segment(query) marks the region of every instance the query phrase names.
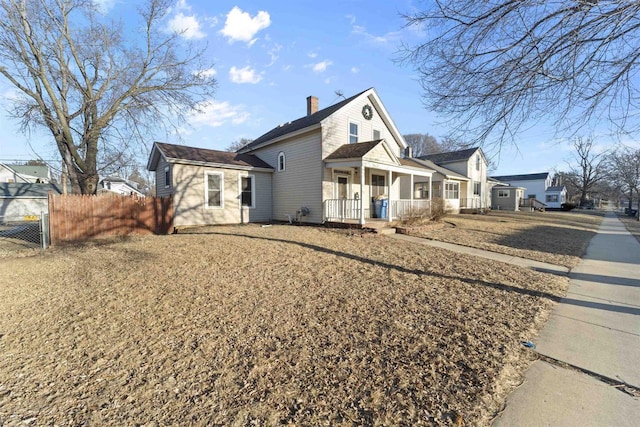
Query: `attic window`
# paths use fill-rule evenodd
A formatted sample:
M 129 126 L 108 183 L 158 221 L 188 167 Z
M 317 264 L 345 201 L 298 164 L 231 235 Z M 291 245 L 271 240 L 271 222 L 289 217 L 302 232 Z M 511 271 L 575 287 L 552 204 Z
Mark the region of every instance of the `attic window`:
M 381 139 L 381 134 L 379 130 L 375 129 L 373 131 L 373 141 Z
M 349 122 L 349 143 L 357 143 L 358 141 L 358 124 L 354 122 Z
M 481 162 L 480 155 L 478 155 L 480 154 L 476 155 L 476 170 L 478 171 L 480 170 Z

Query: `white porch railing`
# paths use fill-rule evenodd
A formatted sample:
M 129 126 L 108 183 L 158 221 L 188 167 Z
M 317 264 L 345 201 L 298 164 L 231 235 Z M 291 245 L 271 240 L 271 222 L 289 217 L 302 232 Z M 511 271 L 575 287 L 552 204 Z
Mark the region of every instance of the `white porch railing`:
M 359 220 L 360 218 L 361 199 L 326 199 L 324 202 L 324 212 L 325 220 L 332 221 Z
M 391 218 L 397 218 L 401 219 L 418 215 L 430 212 L 430 200 L 416 200 L 402 199 L 400 200 L 392 200 L 390 203 L 390 208 Z

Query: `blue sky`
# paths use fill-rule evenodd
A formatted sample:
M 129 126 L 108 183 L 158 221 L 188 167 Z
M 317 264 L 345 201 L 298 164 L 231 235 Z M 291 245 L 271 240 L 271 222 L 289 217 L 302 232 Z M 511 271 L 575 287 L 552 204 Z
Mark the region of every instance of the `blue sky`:
M 256 138 L 273 127 L 306 114 L 306 96 L 317 95 L 321 109 L 338 101 L 337 90 L 347 97 L 374 86 L 401 133 L 428 133 L 439 138 L 449 133 L 447 126 L 439 124 L 442 120 L 424 108 L 420 94 L 420 86 L 412 69 L 392 61 L 402 43 L 411 45 L 419 42 L 423 36 L 417 28 L 405 28 L 400 13 L 413 11 L 420 3 L 406 0 L 392 2 L 372 0 L 270 2 L 240 1 L 181 0 L 176 2 L 166 20 L 167 30 L 184 30 L 183 36 L 195 42 L 207 44 L 207 54 L 214 67 L 206 72 L 214 73 L 219 82 L 216 94 L 205 109 L 205 114 L 193 115 L 181 131 L 182 142 L 177 136 L 149 135 L 148 146 L 155 139 L 213 149 L 224 149 L 232 142 L 241 138 Z M 527 173 L 566 169 L 566 161 L 571 155 L 570 144 L 555 137 L 552 129 L 538 126 L 521 135 L 517 149 L 504 146 L 494 174 Z M 16 122 L 9 120 L 4 112 L 8 107 L 11 88 L 0 79 L 0 160 L 33 158 L 32 149 L 45 159 L 58 158 L 47 134 L 43 132 L 26 136 L 20 133 Z M 105 13 L 124 19 L 133 13 L 133 6 L 124 0 L 100 0 Z M 608 144 L 603 139 L 602 148 Z

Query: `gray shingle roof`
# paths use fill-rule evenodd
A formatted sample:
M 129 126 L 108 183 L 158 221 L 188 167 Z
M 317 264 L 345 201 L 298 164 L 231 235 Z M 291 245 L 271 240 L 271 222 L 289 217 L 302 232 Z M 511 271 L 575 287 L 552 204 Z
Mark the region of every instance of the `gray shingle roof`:
M 325 158 L 330 160 L 333 159 L 359 158 L 365 155 L 382 141 L 381 139 L 373 141 L 349 144 L 345 144 L 341 146 L 328 156 Z
M 176 159 L 201 163 L 206 163 L 219 164 L 251 168 L 252 167 L 259 168 L 274 169 L 271 166 L 256 156 L 249 154 L 240 154 L 233 152 L 214 150 L 164 143 L 156 142 L 155 144 L 162 153 L 168 159 Z
M 562 185 L 560 186 L 552 186 L 547 188 L 546 191 L 557 192 L 561 192 L 563 188 L 566 188 Z
M 494 176 L 491 178 L 501 181 L 505 182 L 512 181 L 519 181 L 534 180 L 547 179 L 549 174 L 547 171 L 543 173 L 526 174 L 516 175 Z
M 56 194 L 60 194 L 63 192 L 54 184 L 30 183 L 0 183 L 0 198 L 14 198 L 18 197 L 33 198 L 47 198 L 49 191 L 51 191 Z
M 468 160 L 475 152 L 480 147 L 473 147 L 468 149 L 467 149 L 435 154 L 425 155 L 417 157 L 418 159 L 429 160 L 437 164 L 449 163 L 464 160 Z
M 302 117 L 274 128 L 240 149 L 239 152 L 246 152 L 268 141 L 285 135 L 317 124 L 353 100 L 368 90 L 368 89 L 353 96 L 335 104 L 320 110 L 313 114 Z
M 424 159 L 418 158 L 420 159 L 413 159 L 421 163 L 424 167 L 432 169 L 437 172 L 446 177 L 462 179 L 467 180 L 468 182 L 469 178 L 463 175 L 445 168 L 441 166 L 430 160 Z
M 8 164 L 6 165 L 16 172 L 20 174 L 26 175 L 33 176 L 40 178 L 49 179 L 49 170 L 48 166 L 36 165 L 22 165 Z

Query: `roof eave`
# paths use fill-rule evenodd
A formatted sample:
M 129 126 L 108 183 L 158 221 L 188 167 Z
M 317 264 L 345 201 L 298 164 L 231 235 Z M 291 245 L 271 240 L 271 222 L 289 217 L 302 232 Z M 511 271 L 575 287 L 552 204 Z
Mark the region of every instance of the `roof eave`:
M 297 136 L 311 131 L 317 129 L 321 128 L 321 122 L 306 127 L 280 136 L 266 141 L 256 146 L 249 148 L 242 148 L 236 152 L 239 154 L 243 154 L 248 153 L 272 144 Z
M 195 161 L 183 159 L 175 158 L 166 158 L 166 161 L 169 163 L 190 165 L 197 166 L 203 166 L 215 168 L 219 168 L 239 170 L 255 171 L 274 172 L 274 168 L 267 168 L 252 166 L 233 165 L 224 163 L 219 163 L 199 161 Z

